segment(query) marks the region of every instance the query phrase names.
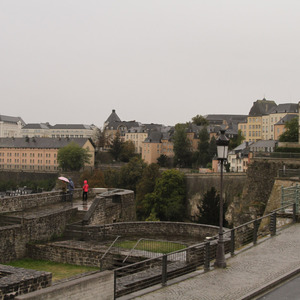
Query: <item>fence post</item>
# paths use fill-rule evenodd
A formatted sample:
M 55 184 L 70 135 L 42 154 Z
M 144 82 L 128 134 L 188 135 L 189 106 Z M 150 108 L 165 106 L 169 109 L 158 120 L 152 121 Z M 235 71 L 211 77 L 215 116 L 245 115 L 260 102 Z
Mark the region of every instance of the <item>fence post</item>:
M 296 223 L 297 221 L 297 214 L 296 203 L 293 203 L 293 223 Z
M 283 205 L 284 207 L 284 188 L 285 187 L 281 186 L 281 208 L 282 208 L 281 212 L 284 212 Z
M 253 244 L 255 245 L 257 244 L 257 240 L 258 226 L 258 221 L 256 220 L 254 220 L 254 224 L 253 239 Z
M 232 229 L 231 232 L 231 256 L 234 256 L 235 254 L 235 229 Z
M 205 246 L 204 251 L 205 251 L 204 256 L 204 271 L 206 272 L 210 270 L 210 241 L 208 238 L 205 242 Z
M 298 211 L 299 205 L 299 186 L 297 182 L 296 187 L 296 202 L 295 200 L 296 204 L 296 213 Z
M 115 269 L 114 274 L 114 291 L 113 295 L 114 293 L 114 298 L 113 299 L 115 300 L 116 298 L 116 290 L 117 286 L 116 281 L 117 274 L 115 273 L 117 272 Z
M 162 284 L 163 286 L 166 285 L 167 279 L 167 256 L 165 253 L 162 258 Z
M 271 218 L 270 223 L 271 223 L 270 226 L 271 236 L 277 235 L 276 234 L 276 212 L 275 212 L 271 215 L 270 220 Z

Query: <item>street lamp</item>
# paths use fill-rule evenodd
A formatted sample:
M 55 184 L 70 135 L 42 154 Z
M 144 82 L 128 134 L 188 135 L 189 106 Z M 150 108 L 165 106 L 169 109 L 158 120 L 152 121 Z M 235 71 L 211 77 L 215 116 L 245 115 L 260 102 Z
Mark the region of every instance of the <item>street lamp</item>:
M 223 169 L 224 161 L 227 160 L 228 150 L 229 140 L 225 135 L 225 130 L 221 130 L 219 136 L 216 141 L 217 149 L 217 157 L 220 162 L 221 171 L 220 192 L 220 205 L 219 226 L 219 237 L 217 246 L 216 259 L 214 266 L 220 268 L 225 268 L 226 266 L 225 255 L 224 247 L 223 230 Z

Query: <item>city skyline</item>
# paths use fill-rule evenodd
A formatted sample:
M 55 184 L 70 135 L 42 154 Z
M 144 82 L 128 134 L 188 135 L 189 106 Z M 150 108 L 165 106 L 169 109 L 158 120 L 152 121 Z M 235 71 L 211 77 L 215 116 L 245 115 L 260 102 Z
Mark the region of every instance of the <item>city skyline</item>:
M 159 123 L 167 125 L 188 122 L 197 114 L 234 114 L 247 115 L 252 105 L 256 100 L 265 98 L 280 103 L 298 103 L 300 96 L 300 88 L 297 80 L 300 74 L 299 44 L 297 38 L 300 28 L 300 3 L 294 0 L 288 2 L 276 1 L 244 1 L 230 0 L 225 3 L 213 1 L 191 1 L 173 0 L 142 2 L 135 0 L 118 2 L 98 1 L 29 1 L 0 1 L 0 36 L 2 43 L 0 50 L 1 63 L 0 76 L 0 95 L 2 106 L 0 115 L 21 116 L 26 123 L 75 124 L 94 124 L 100 128 L 114 108 L 123 121 L 135 120 L 144 123 Z

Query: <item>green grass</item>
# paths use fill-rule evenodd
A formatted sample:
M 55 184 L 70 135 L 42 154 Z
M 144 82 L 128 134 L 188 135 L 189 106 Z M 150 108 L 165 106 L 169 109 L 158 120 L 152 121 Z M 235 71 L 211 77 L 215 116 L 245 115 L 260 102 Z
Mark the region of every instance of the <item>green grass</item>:
M 83 273 L 100 270 L 98 269 L 100 268 L 92 267 L 80 266 L 68 264 L 59 263 L 48 261 L 39 260 L 25 259 L 14 261 L 5 264 L 15 267 L 30 269 L 41 271 L 52 272 L 52 281 L 54 282 L 63 279 L 67 278 Z
M 186 246 L 182 244 L 171 242 L 142 240 L 135 249 L 137 250 L 141 250 L 158 253 L 162 253 L 164 254 L 184 249 Z M 123 241 L 116 243 L 115 246 L 118 247 L 127 249 L 131 249 L 136 245 L 137 241 Z

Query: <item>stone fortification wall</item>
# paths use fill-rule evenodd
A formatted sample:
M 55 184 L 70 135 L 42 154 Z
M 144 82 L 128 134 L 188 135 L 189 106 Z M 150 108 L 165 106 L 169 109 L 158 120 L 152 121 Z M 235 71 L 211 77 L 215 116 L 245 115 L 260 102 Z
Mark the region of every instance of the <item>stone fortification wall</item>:
M 32 208 L 37 208 L 43 206 L 50 205 L 56 203 L 62 202 L 62 195 L 61 191 L 50 191 L 52 192 L 47 192 L 32 194 L 25 195 L 15 196 L 0 198 L 0 213 L 10 212 L 21 211 Z M 76 198 L 80 198 L 82 194 L 82 189 L 75 189 L 73 197 Z M 89 195 L 92 196 L 92 190 Z
M 15 268 L 10 266 L 0 265 L 0 299 L 16 299 L 15 297 L 19 295 L 33 291 L 50 286 L 52 281 L 52 274 L 48 272 L 44 272 L 19 268 Z
M 112 190 L 103 193 L 97 196 L 89 210 L 89 211 L 84 218 L 84 224 L 94 225 L 110 223 L 117 222 L 123 222 L 132 221 L 136 219 L 135 212 L 135 206 L 134 195 L 133 191 L 125 190 Z
M 81 231 L 81 238 L 87 240 L 102 240 L 108 237 L 115 237 L 117 236 L 135 238 L 160 238 L 166 240 L 173 241 L 180 240 L 194 243 L 201 242 L 208 236 L 210 237 L 218 234 L 218 227 L 209 225 L 191 223 L 177 222 L 126 222 L 122 223 L 116 223 L 96 226 L 89 226 L 71 225 L 70 228 L 78 233 Z
M 202 198 L 203 200 L 203 195 L 213 187 L 219 192 L 220 190 L 220 173 L 214 173 L 212 174 L 186 174 L 187 191 L 188 215 L 192 217 L 192 219 L 196 219 L 199 212 L 197 205 L 201 204 Z M 240 196 L 246 183 L 246 173 L 224 173 L 223 182 L 223 198 L 225 202 L 230 203 L 233 201 L 236 196 Z
M 114 275 L 112 271 L 105 271 L 100 273 L 100 272 L 65 282 L 53 285 L 53 286 L 27 294 L 19 296 L 14 299 L 18 300 L 38 300 L 42 299 L 47 300 L 75 299 L 94 300 L 109 300 L 114 299 Z
M 55 237 L 61 236 L 65 229 L 67 223 L 69 223 L 76 213 L 77 209 L 73 208 L 68 209 L 63 209 L 55 213 L 48 214 L 42 213 L 33 217 L 24 217 L 22 220 L 22 224 L 6 226 L 0 227 L 0 263 L 4 263 L 10 261 L 26 256 L 26 244 L 33 241 L 47 241 Z

